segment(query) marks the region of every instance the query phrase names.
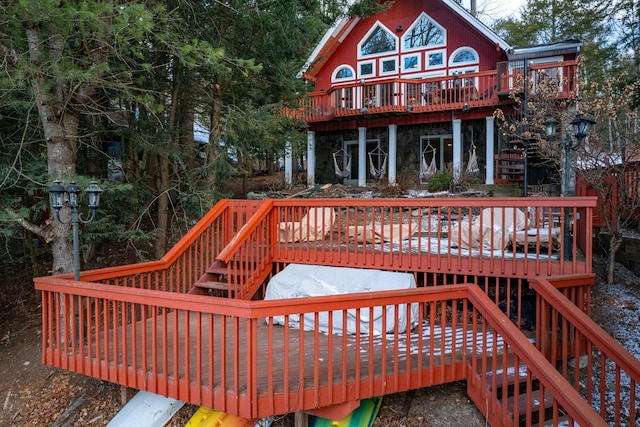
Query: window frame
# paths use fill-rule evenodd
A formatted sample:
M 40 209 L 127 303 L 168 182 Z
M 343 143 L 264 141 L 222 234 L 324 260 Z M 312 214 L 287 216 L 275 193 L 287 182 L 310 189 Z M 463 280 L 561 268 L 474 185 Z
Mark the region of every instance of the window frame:
M 391 57 L 386 57 L 380 58 L 378 59 L 379 63 L 378 65 L 379 67 L 379 76 L 397 75 L 399 71 L 398 66 L 398 58 L 397 56 L 393 56 Z M 384 65 L 383 67 L 385 61 L 393 61 L 395 66 L 393 71 L 384 71 Z
M 376 76 L 376 69 L 377 71 L 376 64 L 377 60 L 369 60 L 365 61 L 359 61 L 357 65 L 358 65 L 358 79 L 365 78 L 371 78 Z M 372 73 L 370 74 L 362 74 L 361 69 L 362 65 L 371 65 L 372 67 Z
M 382 56 L 386 56 L 399 53 L 400 46 L 400 39 L 387 27 L 380 21 L 376 21 L 358 43 L 357 46 L 357 59 L 359 60 L 364 59 L 377 58 Z M 371 54 L 363 55 L 361 52 L 363 44 L 371 35 L 375 31 L 378 26 L 383 30 L 387 32 L 391 37 L 395 39 L 395 50 L 393 50 Z
M 467 65 L 474 64 L 479 64 L 480 60 L 478 52 L 473 48 L 469 46 L 463 46 L 458 48 L 452 52 L 448 59 L 448 63 L 449 67 L 463 67 Z M 455 56 L 464 51 L 468 51 L 472 53 L 475 57 L 475 61 L 454 62 Z
M 422 63 L 422 53 L 417 52 L 413 53 L 407 54 L 401 56 L 400 64 L 400 68 L 401 72 L 406 73 L 414 73 L 419 72 L 423 70 Z M 405 60 L 414 57 L 417 59 L 417 68 L 405 68 Z
M 447 66 L 448 59 L 446 53 L 446 49 L 438 49 L 436 50 L 426 51 L 425 54 L 425 69 L 428 70 L 432 70 L 446 68 Z M 443 54 L 442 55 L 442 64 L 434 66 L 429 65 L 429 56 L 433 54 L 437 54 L 439 53 Z
M 403 52 L 411 52 L 421 50 L 445 47 L 447 46 L 447 38 L 448 36 L 446 28 L 439 23 L 433 18 L 423 11 L 414 21 L 404 33 L 400 41 L 400 45 Z M 442 31 L 443 35 L 443 41 L 441 44 L 425 45 L 420 46 L 416 47 L 404 47 L 404 40 L 418 24 L 423 17 L 430 21 Z
M 356 79 L 356 73 L 352 66 L 348 64 L 342 64 L 338 66 L 337 66 L 332 73 L 331 78 L 332 83 L 349 82 L 355 81 Z M 348 77 L 340 78 L 336 77 L 337 73 L 344 68 L 349 69 L 352 73 L 352 77 Z

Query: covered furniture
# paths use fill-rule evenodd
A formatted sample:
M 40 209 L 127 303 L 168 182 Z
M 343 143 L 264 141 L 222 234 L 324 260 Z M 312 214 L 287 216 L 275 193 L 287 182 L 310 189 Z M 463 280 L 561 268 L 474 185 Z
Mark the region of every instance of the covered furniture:
M 310 241 L 322 240 L 325 235 L 332 229 L 335 219 L 335 214 L 334 209 L 327 207 L 313 207 L 298 221 L 280 222 L 279 227 L 279 241 L 285 243 L 303 242 Z
M 411 238 L 418 225 L 411 223 L 404 224 L 391 224 L 385 225 L 375 224 L 364 226 L 347 226 L 347 237 L 350 242 L 354 240 L 359 243 L 369 243 L 396 242 L 409 239 Z
M 467 220 L 461 222 L 453 226 L 450 233 L 450 240 L 451 244 L 466 249 L 483 249 L 494 250 L 499 249 L 504 250 L 510 244 L 515 231 L 525 230 L 527 226 L 525 213 L 518 209 L 485 208 L 480 215 L 474 219 L 471 226 Z
M 265 300 L 312 297 L 332 295 L 416 288 L 413 274 L 384 271 L 373 269 L 362 269 L 346 267 L 334 267 L 314 265 L 290 264 L 270 280 L 266 289 Z M 399 305 L 396 324 L 396 306 L 378 307 L 374 307 L 372 311 L 366 310 L 359 311 L 359 329 L 356 329 L 357 322 L 356 309 L 347 310 L 346 324 L 343 325 L 343 314 L 339 309 L 333 313 L 331 326 L 329 324 L 329 312 L 318 312 L 318 329 L 326 333 L 343 334 L 368 334 L 370 330 L 376 335 L 397 331 L 401 333 L 406 332 L 407 316 L 410 316 L 411 328 L 418 323 L 418 304 L 411 304 L 410 313 L 407 312 L 407 305 Z M 316 330 L 314 313 L 304 314 L 304 330 Z M 289 327 L 300 328 L 300 315 L 288 315 Z M 284 316 L 273 316 L 276 324 L 284 325 Z

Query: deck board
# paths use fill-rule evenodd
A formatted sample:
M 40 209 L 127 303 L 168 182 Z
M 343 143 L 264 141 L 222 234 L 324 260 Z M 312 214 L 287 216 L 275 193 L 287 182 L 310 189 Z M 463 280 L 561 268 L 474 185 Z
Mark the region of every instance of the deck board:
M 257 338 L 255 350 L 259 356 L 255 374 L 257 394 L 284 393 L 297 389 L 302 382 L 306 388 L 353 383 L 376 377 L 406 373 L 410 370 L 422 370 L 424 375 L 437 379 L 439 368 L 464 361 L 463 344 L 464 328 L 438 324 L 431 328 L 426 321 L 408 333 L 345 335 L 291 329 L 278 325 L 268 325 L 264 319 L 256 319 L 255 328 Z M 108 341 L 118 343 L 118 349 L 110 347 L 108 360 L 111 365 L 121 364 L 126 353 L 130 365 L 135 364 L 137 372 L 142 375 L 153 372 L 164 374 L 171 379 L 187 380 L 187 349 L 195 349 L 199 334 L 201 338 L 201 360 L 194 354 L 189 355 L 188 381 L 193 382 L 199 375 L 201 384 L 209 384 L 213 377 L 213 390 L 244 390 L 252 382 L 248 378 L 248 352 L 253 343 L 249 339 L 250 321 L 216 315 L 201 315 L 201 328 L 197 329 L 199 314 L 191 312 L 187 323 L 186 311 L 165 313 L 161 312 L 144 321 L 137 321 L 135 327 L 127 326 L 126 344 L 123 338 L 122 326 L 118 327 L 116 338 L 110 329 Z M 93 334 L 88 340 L 83 352 L 85 358 L 96 358 L 96 338 Z M 104 338 L 100 343 L 100 359 L 105 360 Z M 468 326 L 466 335 L 467 343 L 473 339 L 473 331 Z M 486 351 L 491 352 L 494 347 L 490 339 Z M 496 348 L 501 350 L 502 342 L 499 336 Z M 156 351 L 150 351 L 155 337 Z M 238 345 L 234 347 L 234 337 L 239 337 Z M 269 375 L 273 389 L 268 391 Z M 135 328 L 136 342 L 131 340 Z M 211 366 L 216 366 L 214 373 L 210 372 Z M 227 349 L 223 355 L 222 346 Z

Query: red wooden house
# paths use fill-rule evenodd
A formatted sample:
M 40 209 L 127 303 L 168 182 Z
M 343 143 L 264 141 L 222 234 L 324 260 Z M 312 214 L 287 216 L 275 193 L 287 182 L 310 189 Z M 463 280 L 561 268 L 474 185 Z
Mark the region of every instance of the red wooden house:
M 334 182 L 337 178 L 345 183 L 363 186 L 372 181 L 382 180 L 390 184 L 424 182 L 437 171 L 449 171 L 458 180 L 468 173 L 479 176 L 482 183 L 524 183 L 526 166 L 521 143 L 504 139 L 493 116 L 498 107 L 508 116 L 517 113 L 517 105 L 509 95 L 514 92 L 525 97 L 536 90 L 536 82 L 544 75 L 560 76 L 559 96 L 567 96 L 575 90 L 576 59 L 581 43 L 572 41 L 522 48 L 513 48 L 453 0 L 440 0 L 430 2 L 396 1 L 386 12 L 364 19 L 346 17 L 329 30 L 310 57 L 300 76 L 315 83 L 315 91 L 307 95 L 298 111 L 308 124 L 307 181 L 311 186 L 315 181 Z
M 300 199 L 253 201 L 220 201 L 159 261 L 82 272 L 79 282 L 69 275 L 36 278 L 35 285 L 42 294 L 42 345 L 43 363 L 251 419 L 296 412 L 344 415 L 363 399 L 465 379 L 469 396 L 492 425 L 637 425 L 640 412 L 640 362 L 590 319 L 594 197 L 535 198 Z M 509 91 L 526 91 L 520 75 L 535 77 L 534 68 L 572 76 L 577 43 L 513 50 L 453 1 L 411 2 L 397 0 L 387 12 L 365 20 L 347 19 L 328 32 L 304 70 L 318 85 L 299 110 L 309 124 L 308 179 L 313 184 L 316 170 L 334 176 L 334 158 L 346 181 L 364 185 L 373 171 L 393 185 L 405 174 L 429 179 L 421 159 L 462 176 L 474 144 L 478 150 L 478 164 L 486 183 L 524 175 L 521 157 L 504 158 L 492 112 L 497 106 L 512 108 Z M 294 265 L 328 267 L 337 278 L 342 268 L 377 270 L 411 279 L 407 288 L 299 298 L 266 299 L 271 280 Z M 573 89 L 570 77 L 559 89 L 565 95 Z M 366 326 L 364 319 L 379 318 L 380 328 Z M 525 300 L 534 307 L 525 320 Z M 524 336 L 520 325 L 534 329 Z

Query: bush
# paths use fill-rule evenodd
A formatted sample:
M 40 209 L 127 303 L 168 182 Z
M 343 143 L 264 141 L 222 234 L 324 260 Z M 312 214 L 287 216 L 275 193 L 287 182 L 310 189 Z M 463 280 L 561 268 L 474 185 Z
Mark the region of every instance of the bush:
M 454 180 L 452 175 L 446 172 L 440 172 L 428 181 L 428 191 L 430 192 L 447 191 L 451 189 L 454 184 Z

